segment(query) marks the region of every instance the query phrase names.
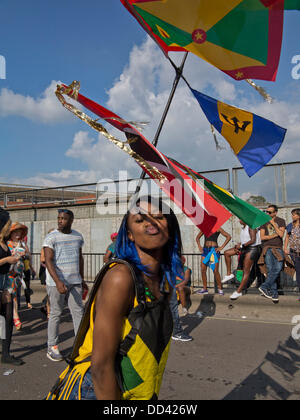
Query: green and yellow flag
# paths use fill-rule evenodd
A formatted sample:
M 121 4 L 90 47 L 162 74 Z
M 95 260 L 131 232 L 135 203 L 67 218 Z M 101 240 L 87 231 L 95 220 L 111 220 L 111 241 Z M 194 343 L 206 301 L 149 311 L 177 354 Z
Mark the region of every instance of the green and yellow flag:
M 284 5 L 284 9 L 287 10 L 300 10 L 300 0 L 285 0 Z
M 159 45 L 166 55 L 171 51 L 189 51 L 218 68 L 236 80 L 250 79 L 275 80 L 281 51 L 284 8 L 284 0 L 145 0 L 120 0 L 123 4 L 139 23 Z
M 241 199 L 237 196 L 219 186 L 206 178 L 199 173 L 173 159 L 169 158 L 174 164 L 178 166 L 184 171 L 188 174 L 195 179 L 202 180 L 206 189 L 229 211 L 247 224 L 250 228 L 255 229 L 261 226 L 270 221 L 271 217 L 259 209 Z

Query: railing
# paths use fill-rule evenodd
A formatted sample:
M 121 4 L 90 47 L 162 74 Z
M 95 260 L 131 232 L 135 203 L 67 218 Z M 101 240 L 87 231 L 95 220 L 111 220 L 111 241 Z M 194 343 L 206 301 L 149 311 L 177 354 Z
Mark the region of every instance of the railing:
M 257 174 L 250 178 L 246 174 L 242 167 L 236 167 L 232 169 L 232 189 L 234 193 L 242 198 L 249 199 L 252 195 L 254 202 L 250 204 L 259 205 L 264 205 L 271 203 L 281 206 L 292 205 L 296 205 L 300 203 L 299 173 L 300 173 L 300 161 L 293 162 L 285 162 L 278 164 L 270 164 L 261 169 Z
M 88 282 L 93 283 L 97 274 L 103 265 L 103 259 L 105 254 L 101 253 L 83 253 L 84 263 L 84 279 Z M 203 287 L 201 272 L 201 254 L 188 253 L 184 255 L 186 259 L 186 264 L 192 271 L 192 285 L 195 290 Z M 295 278 L 291 279 L 282 273 L 279 286 L 279 292 L 297 292 L 298 290 L 297 283 Z M 212 270 L 207 267 L 207 272 L 208 288 L 211 289 L 217 290 L 217 287 Z M 32 264 L 38 276 L 40 264 L 40 254 L 32 253 Z M 219 266 L 219 270 L 222 280 L 226 273 L 224 257 L 222 253 Z M 236 287 L 232 282 L 227 284 L 223 285 L 224 289 L 232 290 Z M 233 269 L 237 267 L 237 257 L 233 257 L 232 263 Z M 256 282 L 254 281 L 251 289 L 255 290 Z
M 267 165 L 253 177 L 249 178 L 242 167 L 235 167 L 231 169 L 226 169 L 203 171 L 201 173 L 212 181 L 224 188 L 231 191 L 245 199 L 250 199 L 251 204 L 258 206 L 263 206 L 272 203 L 279 205 L 295 205 L 300 203 L 300 191 L 298 179 L 300 171 L 300 161 Z M 112 196 L 117 198 L 118 201 L 126 200 L 131 196 L 132 192 L 128 190 L 129 186 L 135 190 L 134 183 L 138 184 L 139 178 L 129 179 L 120 178 L 118 179 L 96 183 L 46 188 L 39 188 L 39 187 L 28 189 L 25 187 L 17 192 L 16 187 L 0 186 L 2 190 L 10 189 L 10 191 L 0 192 L 0 206 L 7 208 L 39 208 L 55 206 L 65 206 L 85 204 L 95 204 L 104 191 L 112 191 Z M 146 186 L 150 179 L 146 177 L 144 182 Z M 149 185 L 148 184 L 147 193 L 153 191 Z

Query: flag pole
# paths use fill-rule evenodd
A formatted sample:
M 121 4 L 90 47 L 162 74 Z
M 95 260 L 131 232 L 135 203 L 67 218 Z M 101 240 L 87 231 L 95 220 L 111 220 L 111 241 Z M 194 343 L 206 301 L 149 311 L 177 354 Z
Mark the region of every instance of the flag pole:
M 181 78 L 184 67 L 188 55 L 188 51 L 184 55 L 182 62 L 180 66 L 181 67 L 177 67 L 172 60 L 168 57 L 169 60 L 176 72 L 176 74 L 170 94 L 168 101 L 165 108 L 154 138 L 152 142 L 152 144 L 156 147 L 163 127 L 170 108 L 172 102 L 178 85 Z M 140 192 L 142 185 L 144 179 L 146 175 L 146 171 L 142 171 L 141 175 L 140 176 L 139 182 L 134 195 L 135 196 Z

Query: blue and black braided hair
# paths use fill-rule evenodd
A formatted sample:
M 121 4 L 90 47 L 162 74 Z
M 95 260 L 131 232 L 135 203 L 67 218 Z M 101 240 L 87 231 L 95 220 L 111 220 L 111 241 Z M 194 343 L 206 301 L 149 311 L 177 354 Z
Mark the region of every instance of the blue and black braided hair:
M 177 219 L 173 211 L 163 202 L 161 198 L 154 198 L 150 196 L 143 197 L 140 197 L 135 204 L 138 209 L 141 202 L 147 202 L 155 205 L 162 213 L 166 217 L 167 221 L 169 235 L 169 239 L 164 248 L 162 266 L 163 271 L 170 285 L 174 287 L 176 283 L 176 276 L 183 278 L 183 268 L 181 260 L 182 252 L 182 245 L 180 229 Z M 142 272 L 149 275 L 147 267 L 142 264 L 134 243 L 128 237 L 128 218 L 130 213 L 130 209 L 123 219 L 117 237 L 115 249 L 115 256 L 118 258 L 123 259 L 134 265 Z

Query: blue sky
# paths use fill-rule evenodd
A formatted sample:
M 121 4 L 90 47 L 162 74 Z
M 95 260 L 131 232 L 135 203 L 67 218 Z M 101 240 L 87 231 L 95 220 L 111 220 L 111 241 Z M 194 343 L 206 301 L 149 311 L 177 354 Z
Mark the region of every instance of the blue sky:
M 81 92 L 129 120 L 146 120 L 150 122 L 145 135 L 152 140 L 169 93 L 174 75 L 173 70 L 161 52 L 135 21 L 118 0 L 60 0 L 26 0 L 9 0 L 1 3 L 0 54 L 6 59 L 6 80 L 0 80 L 0 115 L 1 163 L 0 182 L 11 182 L 38 185 L 67 185 L 86 182 L 96 182 L 103 177 L 115 177 L 118 169 L 128 169 L 132 175 L 138 175 L 140 171 L 133 162 L 82 123 L 63 109 L 54 96 L 54 90 L 57 80 L 69 84 L 75 79 L 81 82 Z M 287 128 L 288 132 L 286 142 L 274 161 L 300 160 L 300 80 L 293 80 L 291 58 L 300 54 L 299 39 L 300 35 L 299 12 L 287 12 L 285 16 L 284 38 L 281 59 L 276 83 L 257 81 L 278 101 L 272 105 L 264 103 L 256 92 L 244 82 L 236 82 L 197 57 L 190 55 L 184 72 L 193 87 L 219 99 L 255 112 Z M 184 83 L 180 83 L 159 143 L 159 150 L 199 170 L 214 169 L 235 166 L 240 164 L 228 148 L 220 152 L 216 152 L 207 122 Z M 172 56 L 179 63 L 180 55 Z

